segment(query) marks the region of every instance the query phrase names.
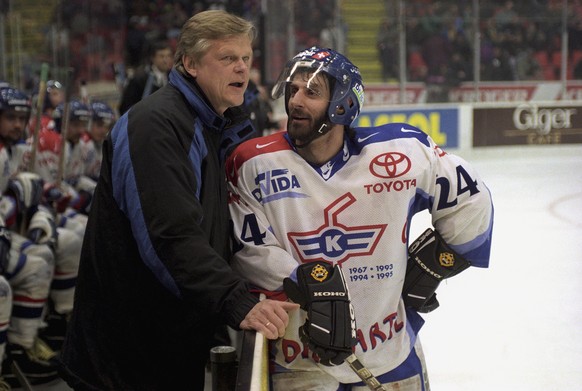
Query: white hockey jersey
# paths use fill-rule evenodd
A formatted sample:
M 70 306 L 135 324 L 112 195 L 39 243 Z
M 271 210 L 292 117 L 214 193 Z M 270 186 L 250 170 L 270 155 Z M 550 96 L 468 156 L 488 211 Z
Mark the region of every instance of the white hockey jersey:
M 24 171 L 30 155 L 29 146 L 23 143 L 19 143 L 8 147 L 0 143 L 0 194 L 4 193 L 7 189 L 10 178 L 20 171 Z
M 408 124 L 394 123 L 378 127 L 350 129 L 354 133 L 344 137 L 343 149 L 327 163 L 320 167 L 310 165 L 294 149 L 284 132 L 246 142 L 233 151 L 226 165 L 229 180 L 230 204 L 234 230 L 235 252 L 232 266 L 258 288 L 267 291 L 281 291 L 283 279 L 289 276 L 300 263 L 322 261 L 341 265 L 346 278 L 355 312 L 358 331 L 355 352 L 365 366 L 378 376 L 399 366 L 409 355 L 423 320 L 413 311 L 405 309 L 401 296 L 407 261 L 408 236 L 410 221 L 415 213 L 427 209 L 431 212 L 433 225 L 451 247 L 466 257 L 474 266 L 487 267 L 489 262 L 493 209 L 489 191 L 473 168 L 460 157 L 443 152 L 425 133 Z M 299 338 L 298 329 L 304 322 L 305 312 L 298 310 L 290 313 L 290 321 L 284 337 L 276 341 L 273 353 L 278 366 L 293 370 L 317 370 L 317 365 L 343 383 L 352 383 L 360 380 L 345 363 L 336 367 L 326 367 L 315 363 L 312 354 Z

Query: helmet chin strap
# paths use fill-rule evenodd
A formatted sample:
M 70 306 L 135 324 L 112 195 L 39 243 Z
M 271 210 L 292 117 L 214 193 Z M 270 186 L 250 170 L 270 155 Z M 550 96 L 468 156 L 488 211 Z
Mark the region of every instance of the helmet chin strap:
M 326 119 L 320 122 L 320 125 L 317 131 L 311 133 L 311 135 L 308 140 L 300 145 L 297 145 L 296 141 L 293 139 L 291 140 L 295 148 L 304 148 L 310 144 L 313 141 L 318 138 L 322 136 L 332 129 L 332 123 L 326 118 Z

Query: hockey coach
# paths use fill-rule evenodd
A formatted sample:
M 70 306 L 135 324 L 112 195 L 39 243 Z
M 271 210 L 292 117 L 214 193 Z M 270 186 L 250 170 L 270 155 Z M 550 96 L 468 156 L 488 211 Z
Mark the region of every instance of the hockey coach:
M 237 107 L 243 103 L 243 95 L 248 83 L 252 56 L 252 42 L 257 32 L 250 22 L 223 11 L 204 11 L 193 16 L 183 26 L 168 84 L 135 105 L 117 121 L 104 144 L 102 168 L 92 203 L 82 252 L 74 306 L 61 356 L 62 376 L 74 390 L 200 390 L 204 388 L 205 365 L 216 329 L 225 324 L 237 329 L 255 329 L 271 340 L 283 336 L 288 322 L 287 311 L 299 308 L 295 303 L 266 300 L 261 302 L 249 293 L 249 286 L 229 267 L 230 249 L 226 183 L 223 163 L 228 150 L 253 131 L 250 123 Z

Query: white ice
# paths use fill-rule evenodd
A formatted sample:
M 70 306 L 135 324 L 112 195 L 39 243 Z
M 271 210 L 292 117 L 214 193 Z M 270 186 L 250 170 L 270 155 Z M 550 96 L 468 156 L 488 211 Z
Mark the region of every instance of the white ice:
M 484 149 L 458 154 L 468 160 L 479 172 L 491 191 L 495 209 L 491 260 L 489 269 L 470 269 L 442 284 L 438 291 L 440 308 L 424 316 L 426 323 L 420 334 L 426 357 L 432 391 L 478 391 L 482 390 L 573 391 L 582 390 L 582 146 L 538 146 Z M 420 234 L 431 222 L 427 213 L 413 219 L 411 236 Z

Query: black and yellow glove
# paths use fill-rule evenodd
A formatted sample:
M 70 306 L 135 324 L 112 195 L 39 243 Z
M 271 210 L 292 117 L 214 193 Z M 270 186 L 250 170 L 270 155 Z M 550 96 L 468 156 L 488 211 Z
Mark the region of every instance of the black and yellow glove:
M 321 364 L 330 366 L 342 364 L 347 357 L 351 355 L 356 342 L 356 325 L 354 312 L 350 300 L 348 289 L 341 269 L 338 265 L 334 267 L 324 262 L 311 262 L 298 266 L 297 271 L 297 282 L 288 277 L 284 281 L 284 289 L 289 298 L 300 305 L 303 310 L 307 311 L 307 320 L 299 329 L 300 338 L 319 356 Z

